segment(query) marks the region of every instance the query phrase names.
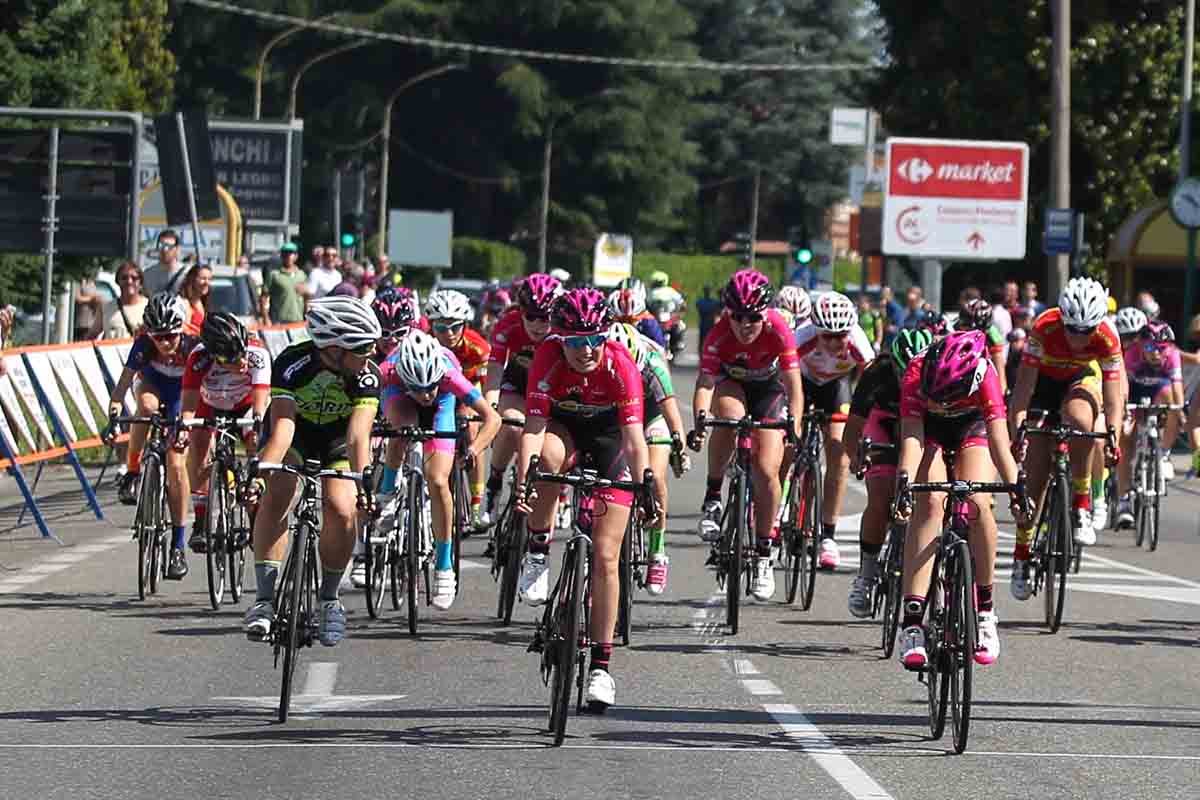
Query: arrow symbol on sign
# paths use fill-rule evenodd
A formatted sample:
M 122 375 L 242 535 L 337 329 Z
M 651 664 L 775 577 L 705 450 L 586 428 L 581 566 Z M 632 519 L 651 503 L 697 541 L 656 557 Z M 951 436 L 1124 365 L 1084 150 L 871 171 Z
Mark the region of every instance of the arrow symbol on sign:
M 978 250 L 981 248 L 985 241 L 984 237 L 977 231 L 971 234 L 966 240 L 973 250 Z

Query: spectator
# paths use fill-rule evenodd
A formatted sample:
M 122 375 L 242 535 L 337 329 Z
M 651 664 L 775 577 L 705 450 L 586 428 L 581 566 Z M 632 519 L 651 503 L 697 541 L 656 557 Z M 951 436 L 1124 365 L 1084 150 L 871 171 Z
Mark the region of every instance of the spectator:
M 10 305 L 0 309 L 0 377 L 6 373 L 6 366 L 1 354 L 8 346 L 15 315 L 15 308 Z M 5 413 L 1 409 L 0 414 Z
M 73 337 L 73 341 L 82 341 L 98 339 L 103 331 L 103 300 L 97 292 L 94 279 L 81 279 L 76 286 L 74 297 L 75 315 Z
M 144 311 L 148 300 L 141 292 L 143 283 L 143 274 L 141 268 L 134 261 L 127 261 L 118 268 L 116 278 L 119 289 L 119 294 L 115 301 L 106 308 L 105 337 L 112 339 L 131 338 L 141 330 Z
M 902 308 L 897 318 L 897 327 L 911 329 L 916 327 L 921 317 L 920 313 L 923 308 L 923 290 L 918 286 L 910 286 L 906 294 L 906 306 Z
M 364 268 L 354 262 L 346 262 L 342 270 L 343 280 L 329 292 L 329 296 L 346 296 L 358 298 L 362 296 L 364 276 Z
M 881 352 L 884 324 L 882 316 L 879 312 L 873 309 L 868 295 L 864 292 L 858 295 L 858 325 L 865 333 L 875 352 Z
M 198 336 L 206 314 L 211 297 L 211 287 L 212 271 L 210 265 L 199 263 L 188 270 L 186 277 L 183 279 L 180 294 L 188 303 L 191 310 L 191 316 L 184 328 L 185 334 Z
M 704 341 L 720 315 L 723 306 L 720 301 L 711 297 L 711 287 L 703 286 L 701 297 L 696 300 L 696 308 L 699 318 L 699 347 L 702 353 Z
M 303 270 L 307 273 L 311 273 L 315 269 L 320 268 L 324 263 L 325 247 L 318 245 L 312 248 L 310 255 L 310 260 Z
M 1038 286 L 1036 282 L 1032 281 L 1027 281 L 1023 284 L 1022 291 L 1022 299 L 1020 306 L 1025 308 L 1031 318 L 1035 318 L 1046 310 L 1046 305 L 1038 300 Z
M 1016 310 L 1011 313 L 1011 317 L 1013 330 L 1023 329 L 1027 332 L 1032 329 L 1033 322 L 1036 317 L 1030 314 L 1028 308 L 1024 306 L 1018 306 Z
M 1004 287 L 1004 294 L 1003 305 L 1010 312 L 1018 306 L 1020 302 L 1020 292 L 1019 287 L 1016 281 L 1010 280 L 1005 282 Z
M 1148 291 L 1142 291 L 1137 294 L 1135 305 L 1146 314 L 1147 318 L 1153 321 L 1158 319 L 1160 312 L 1160 307 L 1152 294 Z
M 174 230 L 166 229 L 159 234 L 157 243 L 158 247 L 158 263 L 148 268 L 143 275 L 143 291 L 148 297 L 164 290 L 178 292 L 186 271 L 179 260 L 179 238 Z
M 248 273 L 251 268 L 251 262 L 249 256 L 243 253 L 238 260 L 236 271 L 240 273 L 244 272 Z
M 335 267 L 338 257 L 336 251 L 331 248 L 322 248 L 324 254 L 322 263 L 313 267 L 308 276 L 309 299 L 319 299 L 326 296 L 343 281 L 343 276 Z
M 1016 379 L 1022 356 L 1024 352 L 1027 340 L 1026 331 L 1022 328 L 1016 328 L 1007 335 L 1008 352 L 1006 356 L 1005 371 L 1007 386 L 1012 387 L 1016 385 Z
M 1012 316 L 1006 301 L 1007 289 L 1005 285 L 997 285 L 992 292 L 992 311 L 993 323 L 1001 334 L 1005 336 L 1013 330 Z M 1016 283 L 1010 282 L 1015 287 Z
M 884 286 L 881 290 L 879 301 L 879 310 L 884 323 L 884 336 L 883 340 L 884 346 L 889 346 L 899 329 L 899 318 L 902 312 L 902 308 L 894 299 L 893 290 L 888 286 Z
M 399 287 L 403 285 L 403 277 L 401 265 L 391 265 L 388 257 L 385 253 L 378 256 L 376 269 L 377 279 L 376 285 L 380 288 L 385 287 Z
M 267 278 L 260 296 L 260 317 L 263 322 L 272 322 L 278 324 L 300 322 L 304 320 L 305 300 L 310 294 L 306 274 L 298 267 L 299 249 L 294 243 L 288 242 L 281 247 L 280 254 L 281 263 L 280 268 L 271 270 Z

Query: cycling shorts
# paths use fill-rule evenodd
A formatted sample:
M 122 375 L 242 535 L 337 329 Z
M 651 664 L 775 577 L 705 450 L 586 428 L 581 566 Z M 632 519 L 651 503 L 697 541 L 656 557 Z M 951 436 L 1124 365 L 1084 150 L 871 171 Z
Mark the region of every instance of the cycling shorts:
M 400 425 L 441 432 L 452 432 L 457 430 L 456 409 L 456 397 L 450 392 L 444 392 L 438 396 L 434 404 L 427 406 L 422 405 L 404 394 L 390 398 L 389 403 L 399 403 L 399 417 Z M 422 452 L 426 457 L 435 452 L 454 453 L 457 440 L 450 438 L 433 438 L 422 443 Z
M 584 419 L 552 415 L 551 420 L 561 426 L 570 437 L 575 449 L 569 455 L 563 470 L 569 469 L 582 460 L 584 466 L 596 470 L 600 477 L 626 481 L 631 480 L 630 469 L 623 450 L 621 433 L 614 420 L 612 424 L 597 424 L 596 418 Z M 606 503 L 629 508 L 633 502 L 633 495 L 631 491 L 611 488 L 599 490 L 593 493 L 593 499 L 602 499 Z M 598 516 L 603 512 L 598 504 L 593 513 Z
M 981 413 L 972 413 L 950 417 L 946 417 L 925 413 L 924 421 L 925 446 L 945 450 L 961 451 L 971 447 L 987 447 L 988 443 L 986 423 Z
M 1171 377 L 1165 377 L 1153 384 L 1137 383 L 1130 382 L 1129 387 L 1130 393 L 1129 404 L 1139 404 L 1146 398 L 1152 405 L 1165 392 L 1169 392 L 1172 382 Z M 1162 402 L 1170 402 L 1169 395 Z
M 897 416 L 886 412 L 878 408 L 871 408 L 863 432 L 863 436 L 870 439 L 872 443 L 898 445 L 899 438 L 898 433 L 899 421 Z M 866 478 L 883 477 L 894 477 L 898 461 L 898 449 L 887 451 L 875 451 L 870 454 L 872 464 L 866 474 Z
M 159 400 L 160 413 L 169 418 L 178 416 L 181 410 L 182 388 L 182 377 L 173 377 L 167 376 L 150 367 L 145 367 L 140 374 L 140 379 L 136 393 L 146 390 L 154 391 Z
M 670 446 L 672 442 L 669 429 L 664 416 L 660 415 L 646 423 L 645 428 L 645 435 L 648 446 Z
M 763 422 L 773 422 L 783 419 L 787 405 L 787 391 L 781 379 L 777 375 L 766 380 L 752 381 L 738 381 L 729 377 L 722 377 L 717 382 L 718 389 L 723 386 L 728 390 L 733 386 L 739 386 L 744 394 L 746 410 L 754 419 Z
M 806 377 L 802 377 L 805 401 L 807 405 L 815 407 L 829 416 L 831 422 L 846 422 L 850 409 L 852 394 L 849 375 L 843 375 L 824 384 L 818 384 L 811 381 Z
M 517 394 L 524 398 L 526 393 L 528 369 L 516 363 L 514 359 L 506 363 L 502 374 L 501 393 L 512 393 Z
M 1029 406 L 1031 410 L 1046 411 L 1046 424 L 1051 427 L 1057 425 L 1061 419 L 1060 414 L 1063 403 L 1074 390 L 1081 389 L 1088 394 L 1095 403 L 1099 403 L 1101 388 L 1101 375 L 1098 363 L 1094 361 L 1081 368 L 1067 380 L 1058 380 L 1039 373 L 1033 394 Z
M 300 463 L 309 459 L 320 461 L 324 469 L 349 469 L 348 449 L 345 434 L 330 437 L 327 427 L 314 425 L 305 421 L 301 418 L 296 418 L 293 439 L 287 454 L 288 459 Z M 260 451 L 269 439 L 272 427 L 272 415 L 268 413 L 264 422 L 262 436 L 260 440 Z

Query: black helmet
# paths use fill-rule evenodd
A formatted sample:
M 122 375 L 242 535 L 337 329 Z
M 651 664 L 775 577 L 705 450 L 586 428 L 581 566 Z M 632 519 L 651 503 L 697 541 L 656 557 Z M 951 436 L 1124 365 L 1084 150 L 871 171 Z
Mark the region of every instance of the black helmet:
M 152 334 L 176 333 L 182 330 L 186 317 L 186 302 L 173 292 L 165 291 L 153 296 L 148 302 L 144 312 L 143 320 L 146 330 Z
M 200 332 L 200 339 L 207 352 L 216 357 L 233 360 L 241 357 L 246 350 L 248 339 L 248 331 L 242 322 L 233 314 L 226 312 L 214 312 L 206 316 Z

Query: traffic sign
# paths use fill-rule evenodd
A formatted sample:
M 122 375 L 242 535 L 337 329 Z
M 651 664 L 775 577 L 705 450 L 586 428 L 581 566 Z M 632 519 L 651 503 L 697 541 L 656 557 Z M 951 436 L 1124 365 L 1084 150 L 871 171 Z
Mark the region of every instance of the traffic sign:
M 883 253 L 890 255 L 907 255 L 933 258 L 1020 259 L 1025 256 L 1028 188 L 1028 145 L 1017 142 L 891 138 L 887 140 L 888 169 L 883 200 Z
M 1048 208 L 1045 212 L 1043 247 L 1044 254 L 1050 256 L 1063 254 L 1068 255 L 1074 251 L 1074 211 L 1070 209 Z

